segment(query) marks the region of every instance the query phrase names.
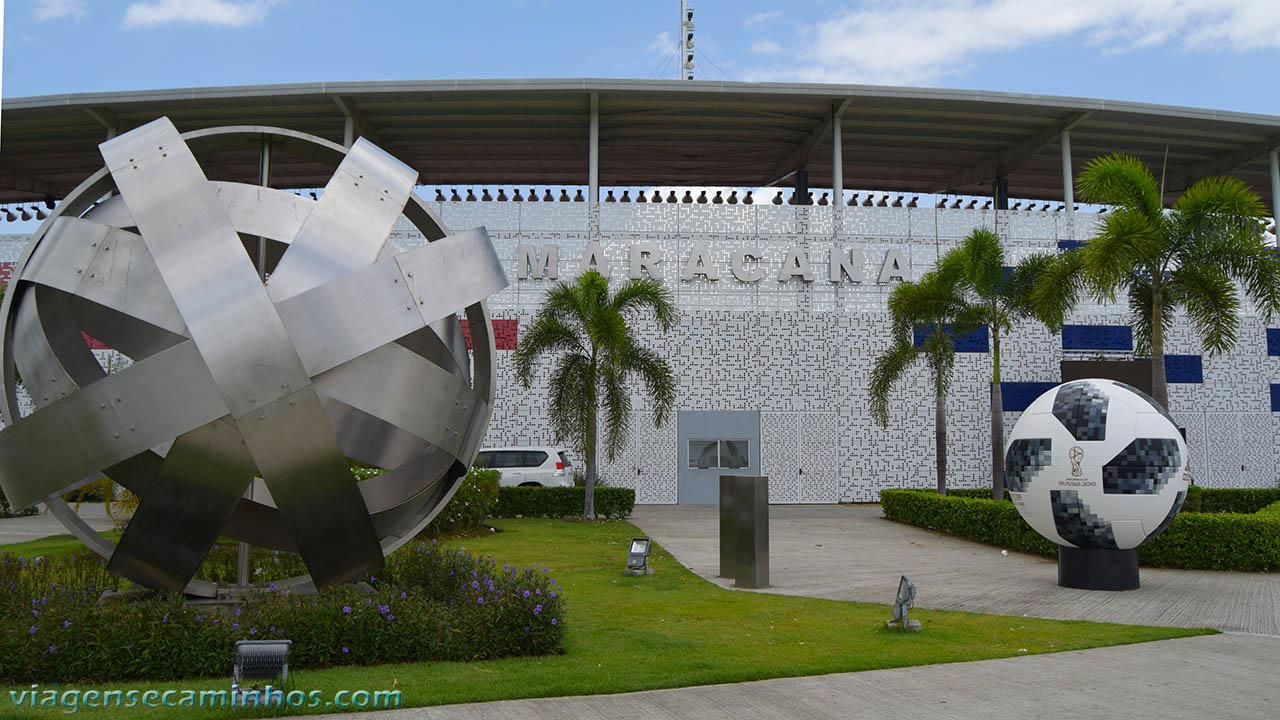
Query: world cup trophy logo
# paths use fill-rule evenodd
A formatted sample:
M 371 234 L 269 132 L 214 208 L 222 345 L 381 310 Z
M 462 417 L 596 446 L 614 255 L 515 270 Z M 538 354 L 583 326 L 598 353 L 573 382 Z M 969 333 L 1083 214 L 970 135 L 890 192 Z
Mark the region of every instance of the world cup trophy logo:
M 1079 477 L 1082 475 L 1081 464 L 1084 456 L 1084 452 L 1082 448 L 1078 446 L 1073 446 L 1069 452 L 1069 457 L 1072 467 L 1071 473 L 1073 477 Z

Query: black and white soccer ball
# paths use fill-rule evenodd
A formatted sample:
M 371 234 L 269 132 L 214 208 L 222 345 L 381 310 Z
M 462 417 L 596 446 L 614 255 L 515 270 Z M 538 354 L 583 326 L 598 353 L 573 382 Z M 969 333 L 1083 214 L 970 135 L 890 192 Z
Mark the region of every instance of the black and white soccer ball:
M 1166 528 L 1181 507 L 1187 493 L 1187 447 L 1171 416 L 1147 394 L 1124 383 L 1102 379 L 1087 379 L 1065 383 L 1041 395 L 1022 414 L 1009 437 L 1005 459 L 1005 484 L 1017 509 L 1032 528 L 1059 545 L 1079 548 L 1132 549 Z

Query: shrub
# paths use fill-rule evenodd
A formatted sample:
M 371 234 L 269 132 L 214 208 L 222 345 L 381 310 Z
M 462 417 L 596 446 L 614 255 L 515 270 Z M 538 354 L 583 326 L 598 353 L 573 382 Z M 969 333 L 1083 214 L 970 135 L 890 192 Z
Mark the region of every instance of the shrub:
M 501 471 L 473 466 L 449 502 L 430 523 L 424 531 L 429 534 L 442 534 L 468 532 L 482 529 L 484 520 L 492 515 L 498 500 L 499 481 L 501 476 Z
M 947 488 L 947 495 L 957 497 L 985 499 L 991 499 L 991 488 L 959 488 L 957 489 Z M 1007 489 L 1004 489 L 1003 494 L 1005 500 L 1009 500 L 1009 494 Z
M 579 488 L 501 487 L 498 502 L 493 514 L 496 517 L 556 517 L 579 516 L 583 514 L 585 501 L 585 489 Z M 595 508 L 598 517 L 621 518 L 631 515 L 635 503 L 635 491 L 627 488 L 598 487 L 595 492 Z
M 1280 516 L 1188 512 L 1183 510 L 1160 535 L 1150 539 L 1138 549 L 1139 563 L 1146 566 L 1251 571 L 1280 569 Z M 887 518 L 900 522 L 942 531 L 972 540 L 1044 555 L 1056 554 L 1056 545 L 1034 531 L 1027 525 L 1011 502 L 944 496 L 922 490 L 886 490 L 881 492 L 882 508 Z
M 231 606 L 185 605 L 181 595 L 152 595 L 137 600 L 98 605 L 99 593 L 113 581 L 101 559 L 88 554 L 55 563 L 2 556 L 0 563 L 0 679 L 3 683 L 160 680 L 226 675 L 235 640 L 287 638 L 294 642 L 290 665 L 299 669 L 436 660 L 466 660 L 563 652 L 564 617 L 560 588 L 545 570 L 505 568 L 421 541 L 393 553 L 381 578 L 368 578 L 368 586 L 342 585 L 312 596 L 265 592 Z
M 1184 503 L 1184 510 L 1192 512 L 1219 513 L 1253 513 L 1270 504 L 1280 501 L 1280 488 L 1204 488 L 1197 486 L 1192 486 Z
M 1277 501 L 1264 507 L 1257 511 L 1257 514 L 1264 515 L 1273 515 L 1280 516 L 1280 501 Z

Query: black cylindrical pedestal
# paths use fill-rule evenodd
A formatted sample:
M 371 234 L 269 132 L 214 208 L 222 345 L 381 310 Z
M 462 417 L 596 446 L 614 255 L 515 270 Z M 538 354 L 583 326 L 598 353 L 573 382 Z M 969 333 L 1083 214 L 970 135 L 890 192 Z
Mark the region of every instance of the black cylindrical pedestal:
M 1139 588 L 1139 575 L 1136 549 L 1124 550 L 1058 547 L 1058 585 L 1065 587 L 1094 590 L 1130 590 Z

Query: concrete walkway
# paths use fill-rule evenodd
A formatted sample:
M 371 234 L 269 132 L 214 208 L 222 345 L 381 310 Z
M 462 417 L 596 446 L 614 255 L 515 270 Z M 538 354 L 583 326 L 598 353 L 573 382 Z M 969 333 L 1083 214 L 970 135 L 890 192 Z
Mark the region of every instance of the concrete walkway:
M 70 533 L 53 515 L 45 510 L 44 505 L 39 505 L 41 512 L 36 515 L 0 519 L 0 545 L 34 540 L 54 535 Z M 114 525 L 105 512 L 102 503 L 82 503 L 77 513 L 95 530 L 100 531 L 112 529 Z
M 1055 560 L 1013 551 L 1002 557 L 1000 549 L 888 521 L 877 506 L 770 506 L 770 587 L 762 592 L 891 604 L 901 574 L 908 575 L 918 588 L 918 607 L 997 614 L 1183 627 L 1212 627 L 1227 631 L 1280 635 L 1280 573 L 1247 573 L 1141 568 L 1141 589 L 1125 592 L 1101 592 L 1058 587 Z M 733 581 L 718 578 L 718 514 L 715 506 L 637 506 L 631 520 L 698 575 L 729 588 Z
M 731 720 L 754 717 L 822 719 L 1027 720 L 1033 718 L 1122 718 L 1140 720 L 1189 720 L 1280 717 L 1280 676 L 1275 667 L 1280 654 L 1280 575 L 1143 569 L 1141 590 L 1115 593 L 1068 590 L 1057 586 L 1055 562 L 1013 551 L 1005 558 L 997 549 L 886 521 L 877 507 L 775 506 L 770 509 L 771 588 L 758 591 L 885 603 L 892 599 L 900 574 L 908 574 L 919 587 L 917 605 L 933 608 L 1042 617 L 1236 630 L 1225 634 L 1025 657 L 610 695 L 535 699 L 419 708 L 378 713 L 387 720 L 468 719 L 482 720 L 672 718 Z M 718 515 L 711 506 L 640 506 L 630 519 L 683 563 L 707 579 L 729 587 L 731 582 L 715 578 L 718 562 Z M 354 719 L 362 715 L 346 714 L 328 717 Z

